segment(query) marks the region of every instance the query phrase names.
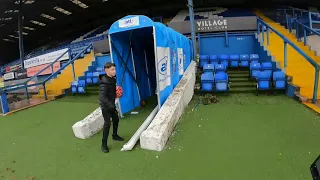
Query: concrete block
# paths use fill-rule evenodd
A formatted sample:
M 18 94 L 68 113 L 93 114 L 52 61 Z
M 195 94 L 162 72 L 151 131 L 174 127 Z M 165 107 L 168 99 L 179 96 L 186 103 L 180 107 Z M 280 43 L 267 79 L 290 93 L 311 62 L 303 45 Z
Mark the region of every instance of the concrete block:
M 193 60 L 185 72 L 182 79 L 180 81 L 166 101 L 163 105 L 154 119 L 145 131 L 141 134 L 140 139 L 140 144 L 143 149 L 159 151 L 162 151 L 172 132 L 179 119 L 183 113 L 188 104 L 191 100 L 193 96 L 194 92 L 195 80 L 195 70 L 196 64 Z
M 98 132 L 102 129 L 104 124 L 104 120 L 102 115 L 101 108 L 99 107 L 85 118 L 82 120 L 74 124 L 72 127 L 74 134 L 77 138 L 84 139 L 86 139 L 92 136 Z
M 82 120 L 76 123 L 72 126 L 73 131 L 75 136 L 81 139 L 86 139 L 92 136 L 97 133 L 102 129 L 104 124 L 104 119 L 101 110 L 101 108 L 99 107 L 85 118 Z M 119 106 L 119 99 L 116 99 L 115 104 L 116 102 L 116 108 L 119 113 L 120 111 L 118 104 Z M 119 117 L 122 117 L 121 114 L 118 114 Z

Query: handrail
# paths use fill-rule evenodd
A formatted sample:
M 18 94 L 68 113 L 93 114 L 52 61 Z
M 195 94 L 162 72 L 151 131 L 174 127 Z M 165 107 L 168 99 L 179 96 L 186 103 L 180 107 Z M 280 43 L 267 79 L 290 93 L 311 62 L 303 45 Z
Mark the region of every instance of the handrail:
M 60 68 L 59 71 L 54 72 L 48 77 L 44 80 L 45 83 L 53 77 L 57 75 L 57 74 L 63 70 L 69 65 L 75 61 L 77 59 L 78 59 L 81 54 L 87 51 L 87 49 L 91 48 L 93 46 L 92 43 L 91 44 L 85 47 L 84 50 L 79 53 L 70 61 L 69 61 Z
M 85 52 L 91 47 L 92 47 L 92 42 L 91 44 L 87 46 L 79 53 L 76 56 L 70 60 L 57 71 L 52 74 L 44 80 L 35 84 L 20 83 L 20 84 L 9 86 L 0 89 L 1 92 L 5 91 L 6 92 L 14 91 L 20 89 L 26 88 L 34 86 L 43 85 L 53 77 L 55 76 L 63 70 L 69 65 L 73 63 L 74 61 L 78 59 L 81 54 Z M 59 57 L 60 58 L 63 56 Z
M 315 15 L 319 15 L 320 13 L 318 12 L 310 12 L 309 10 L 309 13 Z
M 310 31 L 315 34 L 319 36 L 320 36 L 320 33 L 303 24 L 297 21 L 299 20 L 297 19 L 296 18 L 295 23 L 296 23 L 302 26 Z
M 304 13 L 309 13 L 309 11 L 307 10 L 296 8 L 288 6 L 288 8 L 277 9 L 277 11 L 283 12 L 285 15 L 295 16 L 298 14 L 296 13 L 294 12 L 300 12 L 300 17 L 302 17 Z M 291 14 L 286 11 L 292 11 L 292 14 Z
M 60 56 L 54 61 L 40 71 L 24 82 L 16 85 L 8 86 L 7 86 L 1 89 L 6 89 L 11 87 L 14 86 L 21 85 L 25 85 L 33 79 L 37 77 L 37 76 L 43 72 L 48 68 L 54 66 L 52 65 L 62 58 L 68 51 L 69 53 L 69 48 L 67 51 Z
M 235 32 L 231 32 L 227 31 L 228 35 L 232 36 L 243 35 L 250 35 L 255 34 L 256 31 L 252 30 L 253 31 L 247 31 Z M 206 38 L 204 37 L 220 36 L 225 36 L 226 32 L 220 32 L 216 33 L 211 33 L 201 34 L 201 38 L 202 37 Z
M 291 6 L 287 6 L 290 8 L 294 10 L 296 10 L 304 12 L 310 12 L 308 10 L 297 8 Z
M 270 29 L 283 39 L 284 41 L 290 45 L 300 54 L 311 64 L 316 68 L 319 70 L 319 65 L 308 55 L 304 52 L 298 47 L 283 35 L 269 25 L 260 19 L 258 17 L 258 22 L 259 22 L 265 26 Z
M 67 49 L 69 50 L 65 50 L 67 51 L 65 52 L 61 55 L 54 61 L 52 62 L 47 66 L 37 73 L 30 78 L 24 83 L 26 83 L 30 82 L 30 81 L 42 73 L 47 69 L 50 67 L 52 68 L 54 64 L 60 60 L 64 55 L 70 51 L 70 49 Z
M 107 34 L 101 34 L 101 35 L 93 37 L 88 38 L 77 42 L 72 43 L 62 46 L 60 46 L 56 48 L 46 50 L 41 53 L 37 53 L 38 51 L 33 53 L 30 57 L 31 58 L 42 55 L 53 52 L 59 50 L 63 49 L 64 48 L 72 48 L 72 46 L 75 46 L 79 44 L 84 43 L 87 41 L 91 44 L 92 42 L 90 41 L 95 41 L 95 39 L 103 38 L 104 39 L 108 37 Z M 3 65 L 3 66 L 0 67 L 0 68 L 12 65 L 13 64 L 15 64 L 21 62 L 21 60 L 19 59 L 17 59 L 13 61 Z
M 287 44 L 288 44 L 294 49 L 310 63 L 315 69 L 315 76 L 313 90 L 312 103 L 316 103 L 317 101 L 318 90 L 319 78 L 319 64 L 314 61 L 311 57 L 304 52 L 298 47 L 283 35 L 266 23 L 261 19 L 257 17 L 258 33 L 260 37 L 260 25 L 262 25 L 262 32 L 263 42 L 264 40 L 264 27 L 268 27 L 266 28 L 267 34 L 267 43 L 269 46 L 269 30 L 267 29 L 270 29 L 276 34 L 283 39 L 284 43 L 284 67 L 288 66 L 287 65 Z
M 43 81 L 38 83 L 32 84 L 28 84 L 24 85 L 26 84 L 21 84 L 15 85 L 10 87 L 9 89 L 5 90 L 5 92 L 8 92 L 17 90 L 30 87 L 34 86 L 43 85 Z M 3 92 L 2 89 L 1 92 Z

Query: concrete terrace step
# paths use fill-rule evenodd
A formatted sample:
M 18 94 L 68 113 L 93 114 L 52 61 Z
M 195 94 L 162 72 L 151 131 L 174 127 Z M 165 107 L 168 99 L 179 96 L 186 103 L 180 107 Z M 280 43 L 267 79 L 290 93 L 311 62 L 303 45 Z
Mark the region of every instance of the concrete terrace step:
M 250 74 L 250 71 L 246 70 L 237 71 L 233 70 L 227 70 L 228 75 L 235 74 Z
M 86 94 L 94 95 L 98 95 L 99 93 L 99 86 L 89 86 L 86 88 L 87 92 Z
M 251 81 L 247 81 L 249 82 L 230 82 L 230 84 L 229 82 L 230 88 L 237 87 L 256 87 L 256 83 Z
M 230 83 L 235 82 L 246 82 L 250 81 L 249 76 L 241 77 L 230 77 L 229 75 L 229 82 L 232 82 Z
M 250 87 L 235 87 L 231 88 L 231 86 L 229 91 L 233 93 L 241 93 L 239 92 L 243 93 L 247 92 L 249 93 L 256 92 L 256 87 L 254 86 Z
M 249 78 L 250 75 L 248 74 L 228 74 L 229 78 Z

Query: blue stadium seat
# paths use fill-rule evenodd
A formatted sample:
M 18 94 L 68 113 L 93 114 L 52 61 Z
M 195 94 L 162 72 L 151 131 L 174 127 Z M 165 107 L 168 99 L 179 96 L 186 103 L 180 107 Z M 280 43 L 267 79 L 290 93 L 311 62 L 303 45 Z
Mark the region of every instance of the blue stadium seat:
M 105 75 L 107 73 L 104 71 L 100 72 L 99 71 L 99 75 Z
M 260 90 L 269 90 L 271 87 L 271 83 L 270 81 L 271 79 L 268 72 L 262 71 L 258 71 L 257 74 L 257 89 Z
M 199 57 L 200 62 L 199 62 L 201 69 L 204 65 L 204 64 L 208 63 L 207 64 L 209 63 L 209 56 L 207 55 L 200 55 L 200 59 Z
M 210 58 L 210 63 L 214 65 L 218 64 L 219 62 L 217 55 L 211 55 Z
M 267 72 L 269 75 L 271 79 L 272 73 L 272 63 L 270 62 L 263 62 L 261 65 L 261 70 Z
M 261 64 L 257 62 L 254 62 L 250 63 L 250 74 L 252 78 L 256 78 L 257 77 L 257 73 L 261 70 Z
M 201 87 L 202 91 L 209 91 L 209 92 L 214 90 L 214 77 L 213 72 L 204 72 L 201 76 Z
M 219 72 L 215 74 L 215 81 L 216 91 L 227 91 L 228 89 L 228 77 L 227 73 L 223 72 Z
M 90 53 L 91 52 L 91 48 L 88 48 L 86 51 L 86 53 Z
M 96 70 L 98 72 L 102 72 L 103 70 L 103 68 L 101 67 L 97 67 Z
M 261 65 L 258 61 L 254 60 L 255 61 L 251 61 L 249 64 L 249 68 L 251 71 L 251 66 L 253 66 L 253 64 L 257 64 L 257 63 Z
M 250 61 L 259 61 L 259 55 L 257 54 L 251 54 L 250 57 Z
M 240 63 L 241 67 L 249 67 L 249 59 L 250 61 L 249 56 L 248 54 L 241 54 L 240 57 Z
M 285 89 L 286 87 L 286 77 L 284 73 L 285 72 L 279 71 L 275 71 L 277 72 L 273 72 L 273 85 L 275 89 Z
M 225 72 L 226 71 L 226 67 L 222 64 L 216 64 L 215 67 L 215 71 L 216 73 L 221 72 Z
M 212 64 L 204 64 L 203 69 L 204 72 L 214 72 L 214 65 Z
M 98 77 L 99 79 L 100 72 L 95 72 L 94 71 L 92 80 L 94 84 L 98 84 L 99 82 Z
M 74 81 L 73 83 L 72 81 L 71 87 L 72 93 L 77 93 L 77 91 L 78 81 Z
M 85 86 L 86 88 L 86 84 L 85 80 L 79 80 L 78 83 L 78 92 L 81 93 L 86 93 L 86 89 Z
M 92 77 L 93 79 L 93 73 L 91 72 L 87 72 L 86 75 L 86 83 L 88 84 L 92 84 L 93 82 Z
M 230 55 L 230 66 L 233 67 L 238 67 L 239 66 L 239 62 L 240 58 L 239 55 Z
M 220 54 L 219 59 L 222 65 L 223 64 L 226 68 L 229 67 L 229 56 L 227 55 L 221 55 Z

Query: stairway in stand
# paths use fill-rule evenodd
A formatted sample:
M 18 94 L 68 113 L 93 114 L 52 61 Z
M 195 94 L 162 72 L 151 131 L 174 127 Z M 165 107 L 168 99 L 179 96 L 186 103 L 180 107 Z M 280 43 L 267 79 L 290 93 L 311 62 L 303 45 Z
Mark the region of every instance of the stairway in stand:
M 70 88 L 71 83 L 74 81 L 72 71 L 72 65 L 69 65 L 63 70 L 61 74 L 57 76 L 57 78 L 51 80 L 51 83 L 47 83 L 46 86 L 47 95 L 49 100 L 61 95 L 64 94 L 64 90 Z M 94 60 L 94 55 L 93 50 L 91 53 L 86 55 L 83 59 L 79 59 L 75 61 L 74 62 L 75 70 L 75 74 L 76 78 L 83 76 L 85 72 L 92 63 Z M 31 97 L 36 98 L 44 99 L 45 94 L 43 89 L 41 89 L 38 94 L 39 95 L 34 95 Z
M 245 92 L 256 92 L 256 83 L 255 81 L 250 79 L 250 71 L 247 69 L 229 69 L 228 68 L 227 73 L 229 77 L 229 85 L 230 89 L 229 90 L 231 93 L 236 92 L 240 92 L 238 93 Z
M 292 77 L 293 79 L 292 83 L 300 88 L 300 92 L 296 94 L 300 99 L 305 101 L 303 103 L 310 107 L 314 107 L 316 105 L 311 104 L 313 94 L 315 74 L 315 70 L 313 66 L 301 55 L 289 45 L 287 47 L 287 66 L 285 70 L 284 65 L 284 44 L 282 38 L 275 33 L 270 30 L 269 37 L 270 45 L 267 45 L 267 37 L 266 32 L 264 38 L 265 40 L 263 44 L 265 47 L 279 64 L 280 68 L 281 68 L 285 71 L 287 75 Z M 263 15 L 261 11 L 256 11 L 256 15 L 269 25 L 288 39 L 316 62 L 320 65 L 320 57 L 316 55 L 315 51 L 310 50 L 310 46 L 304 46 L 304 42 L 298 42 L 294 34 L 289 32 L 286 28 L 277 23 L 273 21 L 269 18 Z M 320 94 L 319 90 L 320 84 L 319 82 L 318 90 L 318 94 L 317 99 L 320 99 Z M 259 42 L 262 42 L 262 35 L 259 36 L 261 37 L 257 37 Z

